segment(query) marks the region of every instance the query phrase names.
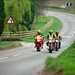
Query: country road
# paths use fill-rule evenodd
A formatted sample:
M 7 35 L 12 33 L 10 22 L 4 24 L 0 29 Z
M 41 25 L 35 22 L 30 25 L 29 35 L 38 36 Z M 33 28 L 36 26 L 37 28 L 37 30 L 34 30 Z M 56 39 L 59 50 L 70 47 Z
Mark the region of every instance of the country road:
M 0 52 L 0 75 L 38 75 L 38 71 L 43 68 L 45 59 L 47 56 L 50 56 L 54 58 L 61 54 L 62 52 L 72 44 L 75 39 L 75 15 L 66 13 L 58 12 L 52 12 L 48 10 L 42 10 L 42 13 L 41 14 L 48 16 L 54 16 L 61 20 L 63 24 L 63 27 L 61 31 L 60 32 L 63 37 L 62 42 L 62 47 L 58 52 L 54 52 L 51 54 L 48 53 L 46 45 L 44 43 L 44 49 L 42 49 L 42 51 L 38 53 L 36 52 L 34 48 L 34 44 L 32 43 L 23 43 L 23 42 L 21 43 L 25 46 L 18 48 L 9 50 L 1 51 Z

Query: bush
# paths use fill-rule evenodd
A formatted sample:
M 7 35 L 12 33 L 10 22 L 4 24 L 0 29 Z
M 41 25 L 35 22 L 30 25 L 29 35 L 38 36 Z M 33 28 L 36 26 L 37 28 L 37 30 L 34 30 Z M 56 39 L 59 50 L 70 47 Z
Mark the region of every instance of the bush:
M 4 1 L 2 0 L 0 0 L 0 36 L 2 34 L 4 27 L 4 21 L 5 17 L 4 6 Z

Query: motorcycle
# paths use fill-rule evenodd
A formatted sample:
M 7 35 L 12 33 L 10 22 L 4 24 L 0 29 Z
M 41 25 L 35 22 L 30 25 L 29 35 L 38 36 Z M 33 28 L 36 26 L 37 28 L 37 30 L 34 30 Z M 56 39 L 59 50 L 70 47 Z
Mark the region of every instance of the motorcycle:
M 55 49 L 57 52 L 60 47 L 60 44 L 59 40 L 55 40 Z
M 53 45 L 52 40 L 50 40 L 47 42 L 47 46 L 50 47 L 48 49 L 49 53 L 52 53 L 53 49 Z
M 43 45 L 43 40 L 36 40 L 35 45 L 37 52 L 41 52 L 40 51 Z
M 57 36 L 55 40 L 55 47 L 56 51 L 59 51 L 57 50 L 61 48 L 61 40 L 62 40 L 61 36 Z

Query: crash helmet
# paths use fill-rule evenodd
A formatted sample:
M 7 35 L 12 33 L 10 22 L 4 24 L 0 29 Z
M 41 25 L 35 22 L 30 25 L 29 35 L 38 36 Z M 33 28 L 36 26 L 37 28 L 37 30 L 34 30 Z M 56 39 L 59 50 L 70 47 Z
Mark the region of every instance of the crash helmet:
M 41 31 L 42 30 L 38 30 L 37 33 L 37 35 L 40 35 Z
M 59 34 L 58 30 L 57 32 L 56 30 L 55 35 L 58 36 Z
M 51 36 L 53 32 L 53 30 L 50 30 L 49 33 Z

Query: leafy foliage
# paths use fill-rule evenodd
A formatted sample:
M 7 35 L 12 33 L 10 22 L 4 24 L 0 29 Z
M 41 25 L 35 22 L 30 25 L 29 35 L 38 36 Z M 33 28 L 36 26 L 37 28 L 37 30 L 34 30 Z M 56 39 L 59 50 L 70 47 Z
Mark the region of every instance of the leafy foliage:
M 7 16 L 12 16 L 14 19 L 14 26 L 13 26 L 16 30 L 17 31 L 18 31 L 24 27 L 28 28 L 29 30 L 30 28 L 30 27 L 33 21 L 34 17 L 34 10 L 35 8 L 33 6 L 34 2 L 31 2 L 34 0 L 10 0 L 12 1 L 8 0 L 4 0 L 5 2 L 5 11 Z
M 30 6 L 27 11 L 25 8 L 24 13 L 22 17 L 22 23 L 24 26 L 25 24 L 28 29 L 29 31 L 31 28 L 31 26 L 33 22 L 35 14 L 35 2 L 36 1 L 32 0 L 30 2 Z
M 5 14 L 4 9 L 4 1 L 2 0 L 0 0 L 0 35 L 3 31 L 4 27 L 4 24 Z

